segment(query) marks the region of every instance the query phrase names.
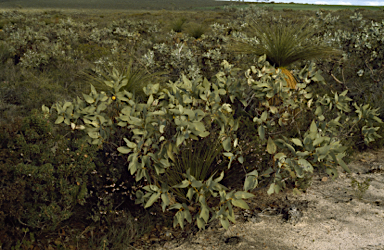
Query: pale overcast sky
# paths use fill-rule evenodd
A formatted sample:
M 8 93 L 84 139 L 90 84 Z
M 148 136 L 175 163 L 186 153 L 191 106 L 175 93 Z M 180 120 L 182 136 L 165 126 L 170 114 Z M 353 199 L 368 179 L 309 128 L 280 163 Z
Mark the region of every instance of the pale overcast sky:
M 318 4 L 340 5 L 357 5 L 361 6 L 365 5 L 374 6 L 384 6 L 384 0 L 328 0 L 280 0 L 269 0 L 271 1 L 287 3 L 292 2 L 299 3 Z M 244 0 L 247 2 L 254 2 L 251 0 Z M 259 0 L 262 1 L 264 0 Z

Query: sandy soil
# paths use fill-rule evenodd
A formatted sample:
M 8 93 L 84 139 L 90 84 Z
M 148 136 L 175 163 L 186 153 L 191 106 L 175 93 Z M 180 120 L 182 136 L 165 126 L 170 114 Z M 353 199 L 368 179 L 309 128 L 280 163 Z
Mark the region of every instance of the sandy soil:
M 158 243 L 152 242 L 150 249 L 162 250 L 167 249 L 177 250 L 246 249 L 256 249 L 289 250 L 294 249 L 357 250 L 375 250 L 384 249 L 384 150 L 372 152 L 365 152 L 356 157 L 357 160 L 348 165 L 353 173 L 349 174 L 342 173 L 336 180 L 329 179 L 324 175 L 315 176 L 312 185 L 305 194 L 297 196 L 287 193 L 276 195 L 268 196 L 263 192 L 253 200 L 249 200 L 250 210 L 237 212 L 237 223 L 231 226 L 227 231 L 219 227 L 216 223 L 211 225 L 209 229 L 182 237 L 174 231 L 167 232 L 169 241 Z M 369 177 L 371 181 L 368 189 L 359 200 L 358 190 L 352 187 L 351 183 L 352 177 L 361 183 Z

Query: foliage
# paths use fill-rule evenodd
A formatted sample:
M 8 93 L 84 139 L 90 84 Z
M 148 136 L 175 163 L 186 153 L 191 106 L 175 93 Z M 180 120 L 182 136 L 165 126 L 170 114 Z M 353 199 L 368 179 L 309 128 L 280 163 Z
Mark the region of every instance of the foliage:
M 87 185 L 87 175 L 96 167 L 92 163 L 92 147 L 78 141 L 67 143 L 64 139 L 54 138 L 52 135 L 52 128 L 48 121 L 35 113 L 23 121 L 23 125 L 18 133 L 13 140 L 9 140 L 7 146 L 10 151 L 9 160 L 6 161 L 5 166 L 9 171 L 2 181 L 2 190 L 12 189 L 8 182 L 15 183 L 20 183 L 19 199 L 20 203 L 12 205 L 20 208 L 14 209 L 22 213 L 13 214 L 15 212 L 4 208 L 9 206 L 6 201 L 10 202 L 16 198 L 7 197 L 10 193 L 2 197 L 3 211 L 6 217 L 15 219 L 25 226 L 49 231 L 56 228 L 58 224 L 71 217 L 74 207 L 78 204 L 84 205 L 85 201 L 88 196 Z
M 67 223 L 71 227 L 78 227 L 80 221 L 93 228 L 87 235 L 94 233 L 89 248 L 103 247 L 116 248 L 135 239 L 143 231 L 130 228 L 143 224 L 133 222 L 129 216 L 120 223 L 116 222 L 129 210 L 134 213 L 138 208 L 132 204 L 136 199 L 144 207 L 153 204 L 154 208 L 176 211 L 175 224 L 184 225 L 186 218 L 204 228 L 206 222 L 219 217 L 225 227 L 232 218 L 233 206 L 246 207 L 244 189 L 251 193 L 254 187 L 269 187 L 269 193 L 292 187 L 296 193 L 309 186 L 314 171 L 324 171 L 336 177 L 336 165 L 342 165 L 352 151 L 345 146 L 377 143 L 381 147 L 382 123 L 376 116 L 383 118 L 380 58 L 382 47 L 380 41 L 382 11 L 296 11 L 291 4 L 292 11 L 283 12 L 254 5 L 243 4 L 216 11 L 174 12 L 170 11 L 102 14 L 90 11 L 80 13 L 69 11 L 4 11 L 0 13 L 0 106 L 1 118 L 0 146 L 1 184 L 6 198 L 0 201 L 1 210 L 0 219 L 7 231 L 0 231 L 0 238 L 7 238 L 4 249 L 23 242 L 23 234 L 15 228 L 26 227 L 17 220 L 23 214 L 22 223 L 26 223 L 25 207 L 33 207 L 32 197 L 51 199 L 45 206 L 55 199 L 58 206 L 68 202 L 57 194 L 47 198 L 43 192 L 24 196 L 37 185 L 51 187 L 48 182 L 33 179 L 36 185 L 29 183 L 25 176 L 15 175 L 15 166 L 20 165 L 21 170 L 28 171 L 34 166 L 43 166 L 41 155 L 51 155 L 48 161 L 55 174 L 43 176 L 50 180 L 58 178 L 57 167 L 71 165 L 67 161 L 57 162 L 55 157 L 62 151 L 51 152 L 52 145 L 59 145 L 68 159 L 79 151 L 80 142 L 91 152 L 95 171 L 76 177 L 86 179 L 87 197 L 83 205 L 71 203 L 71 218 L 58 224 L 57 229 Z M 277 69 L 263 58 L 231 51 L 229 44 L 234 40 L 254 42 L 249 27 L 252 20 L 266 28 L 279 23 L 285 28 L 304 21 L 311 24 L 313 35 L 309 40 L 313 44 L 321 43 L 344 51 L 344 59 L 316 60 L 316 67 L 306 60 L 292 65 L 290 73 L 297 83 L 297 89 L 288 90 L 285 69 Z M 54 127 L 47 138 L 36 144 L 42 151 L 30 154 L 34 147 L 32 142 L 17 142 L 15 134 L 21 134 L 21 117 L 29 116 L 32 109 L 58 102 L 59 117 L 51 114 L 50 119 L 65 122 L 67 127 Z M 204 34 L 197 39 L 189 34 L 194 25 L 183 24 L 184 33 L 169 32 L 169 20 L 177 20 L 181 16 L 205 25 Z M 35 243 L 46 238 L 39 234 L 40 230 L 27 227 L 36 238 Z M 11 154 L 8 145 L 25 145 Z M 86 81 L 91 81 L 94 86 L 89 95 L 81 95 L 90 88 Z M 97 148 L 88 145 L 83 139 L 102 145 Z M 57 221 L 63 219 L 64 210 L 58 210 Z M 128 84 L 129 75 L 134 75 L 135 84 Z M 84 72 L 91 73 L 92 79 L 84 77 Z M 19 156 L 29 154 L 29 162 Z M 66 187 L 79 187 L 71 181 Z M 45 216 L 47 226 L 54 222 Z M 83 236 L 84 226 L 76 237 Z M 28 243 L 28 234 L 24 234 L 24 242 Z M 165 72 L 160 79 L 156 72 Z M 139 220 L 145 216 L 134 214 Z M 242 69 L 237 69 L 224 60 Z
M 202 37 L 202 36 L 206 31 L 206 24 L 202 23 L 204 24 L 193 24 L 189 25 L 187 33 L 192 37 L 196 39 L 198 39 Z
M 171 24 L 171 29 L 175 32 L 179 33 L 183 31 L 183 27 L 187 20 L 185 17 L 181 17 L 181 18 L 174 20 Z
M 267 61 L 278 68 L 282 69 L 283 73 L 287 76 L 287 80 L 289 87 L 294 88 L 296 87 L 296 80 L 286 68 L 296 62 L 339 54 L 340 52 L 331 47 L 323 45 L 314 37 L 315 29 L 310 23 L 306 22 L 302 24 L 295 24 L 281 19 L 276 22 L 273 22 L 268 25 L 260 25 L 254 20 L 250 25 L 252 38 L 237 40 L 236 44 L 232 46 L 232 49 L 239 52 L 248 53 L 258 56 L 266 55 Z
M 145 95 L 143 91 L 143 88 L 152 82 L 158 77 L 164 73 L 161 72 L 151 73 L 141 68 L 134 68 L 133 64 L 133 60 L 130 60 L 125 70 L 121 73 L 115 69 L 111 70 L 106 69 L 101 65 L 97 67 L 90 73 L 91 75 L 90 80 L 98 91 L 108 91 L 105 82 L 113 82 L 120 81 L 124 85 L 123 89 L 128 91 L 134 94 L 136 98 L 144 98 Z
M 79 98 L 73 102 L 58 103 L 51 108 L 58 111 L 57 124 L 63 123 L 85 131 L 91 143 L 100 145 L 111 135 L 115 125 L 128 129 L 130 136 L 123 138 L 126 144 L 116 149 L 123 155 L 127 155 L 129 170 L 137 182 L 145 178 L 147 182 L 143 189 L 136 192 L 136 203 L 143 204 L 146 209 L 160 199 L 162 208 L 177 209 L 174 219 L 174 226 L 179 224 L 183 228 L 185 220 L 192 223 L 193 206 L 200 206 L 199 212 L 193 216 L 198 227 L 203 229 L 208 220 L 220 219 L 222 225 L 227 228 L 230 221 L 234 222 L 233 206 L 249 208 L 243 200 L 254 195 L 247 192 L 257 187 L 259 179 L 268 178 L 271 183 L 267 194 L 278 193 L 289 182 L 299 181 L 316 168 L 326 172 L 333 177 L 337 176 L 336 165 L 350 171 L 343 160 L 346 148 L 342 144 L 343 136 L 351 131 L 344 128 L 352 128 L 358 123 L 364 123 L 362 131 L 367 143 L 381 136 L 375 132 L 379 129 L 371 126 L 374 121 L 381 122 L 376 112 L 367 105 L 362 106 L 354 105 L 358 116 L 353 117 L 350 107 L 350 98 L 346 97 L 346 91 L 340 94 L 336 93 L 332 96 L 313 96 L 309 83 L 320 82 L 324 80 L 312 64 L 302 69 L 296 76 L 300 81 L 297 91 L 290 91 L 283 74 L 267 62 L 265 56 L 259 58 L 258 63 L 246 72 L 246 79 L 238 81 L 236 75 L 237 70 L 227 62 L 222 63 L 223 70 L 216 75 L 216 82 L 210 82 L 206 79 L 189 80 L 184 76 L 182 81 L 168 83 L 166 88 L 161 89 L 159 84 L 143 87 L 148 99 L 142 102 L 134 99 L 132 93 L 121 89 L 128 83 L 119 81 L 105 83 L 111 90 L 112 96 L 108 96 L 105 92 L 98 92 L 93 86 L 90 95 L 83 94 L 84 100 Z M 210 147 L 207 151 L 220 149 L 223 155 L 229 158 L 228 170 L 235 159 L 243 164 L 242 147 L 236 135 L 241 117 L 235 119 L 233 105 L 243 109 L 250 105 L 255 107 L 248 111 L 257 125 L 258 136 L 266 150 L 273 160 L 273 164 L 264 172 L 259 174 L 257 170 L 247 173 L 243 192 L 234 190 L 227 192 L 227 188 L 219 183 L 224 179 L 225 171 L 200 178 L 191 174 L 190 164 L 176 163 L 175 154 L 195 141 L 199 143 L 212 133 L 221 143 L 222 148 Z M 182 165 L 186 172 L 181 174 L 185 178 L 179 184 L 171 186 L 160 176 L 168 171 L 174 165 Z M 171 197 L 178 194 L 170 192 L 171 188 L 185 189 L 188 202 L 178 201 Z M 308 114 L 313 109 L 315 115 L 305 124 L 296 124 L 297 113 Z M 111 119 L 105 111 L 111 105 L 118 107 L 118 117 Z M 271 106 L 267 100 L 278 94 L 282 101 L 279 106 Z M 294 124 L 295 137 L 286 137 L 291 133 L 288 124 Z M 203 158 L 198 148 L 192 151 Z M 332 116 L 326 115 L 325 110 L 331 110 Z M 211 203 L 209 198 L 217 199 L 217 203 Z M 45 112 L 50 112 L 49 108 L 44 107 Z M 207 204 L 216 204 L 211 207 Z M 278 134 L 282 136 L 272 136 Z

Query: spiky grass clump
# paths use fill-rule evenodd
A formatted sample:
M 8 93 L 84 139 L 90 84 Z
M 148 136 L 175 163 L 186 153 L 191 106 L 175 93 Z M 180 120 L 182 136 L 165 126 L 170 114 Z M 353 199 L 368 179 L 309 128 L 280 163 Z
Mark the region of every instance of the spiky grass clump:
M 87 72 L 88 77 L 88 81 L 99 91 L 103 91 L 108 92 L 109 89 L 105 83 L 105 81 L 127 81 L 127 83 L 122 89 L 135 94 L 136 98 L 142 99 L 146 98 L 143 89 L 146 86 L 150 83 L 153 83 L 155 79 L 159 78 L 165 72 L 159 72 L 153 73 L 149 72 L 144 68 L 139 68 L 134 66 L 133 60 L 130 60 L 128 64 L 125 69 L 121 65 L 118 70 L 115 68 L 111 70 L 106 67 L 102 68 L 97 68 L 91 72 Z
M 171 187 L 172 186 L 181 183 L 185 178 L 181 173 L 186 173 L 189 168 L 190 174 L 198 180 L 204 181 L 214 174 L 219 174 L 228 166 L 228 161 L 222 157 L 222 151 L 223 149 L 220 140 L 211 134 L 210 136 L 196 140 L 190 140 L 182 147 L 178 156 L 177 156 L 173 166 L 165 174 Z M 187 189 L 173 188 L 170 190 L 175 194 L 177 199 L 184 202 L 187 201 L 186 194 L 187 196 Z
M 315 29 L 307 22 L 301 25 L 288 25 L 282 21 L 268 25 L 261 25 L 254 22 L 250 25 L 252 33 L 256 39 L 257 43 L 243 42 L 239 42 L 235 49 L 240 52 L 247 53 L 251 53 L 257 56 L 266 55 L 269 62 L 276 67 L 287 67 L 296 62 L 304 60 L 308 60 L 316 58 L 322 58 L 332 56 L 340 53 L 340 51 L 328 46 L 323 45 L 316 41 L 315 36 Z
M 322 44 L 316 39 L 314 26 L 307 22 L 300 25 L 298 24 L 289 24 L 280 19 L 278 22 L 267 25 L 260 24 L 253 21 L 250 26 L 251 30 L 251 35 L 255 38 L 252 41 L 248 40 L 236 41 L 232 47 L 232 50 L 242 53 L 252 54 L 258 57 L 264 55 L 267 57 L 267 61 L 276 67 L 281 69 L 283 73 L 287 76 L 287 83 L 290 88 L 295 88 L 296 84 L 296 81 L 291 73 L 287 68 L 293 64 L 300 61 L 320 58 L 324 58 L 342 54 L 339 50 L 333 48 Z

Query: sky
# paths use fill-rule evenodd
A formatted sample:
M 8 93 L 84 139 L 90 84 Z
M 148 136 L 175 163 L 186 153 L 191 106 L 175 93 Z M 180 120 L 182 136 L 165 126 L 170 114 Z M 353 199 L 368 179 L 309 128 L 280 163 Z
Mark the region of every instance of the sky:
M 317 4 L 342 5 L 357 5 L 361 6 L 365 5 L 372 6 L 384 6 L 384 0 L 270 0 L 270 1 L 286 3 L 293 2 L 298 3 Z M 245 2 L 252 2 L 255 0 L 245 0 Z M 262 1 L 264 0 L 259 0 Z

